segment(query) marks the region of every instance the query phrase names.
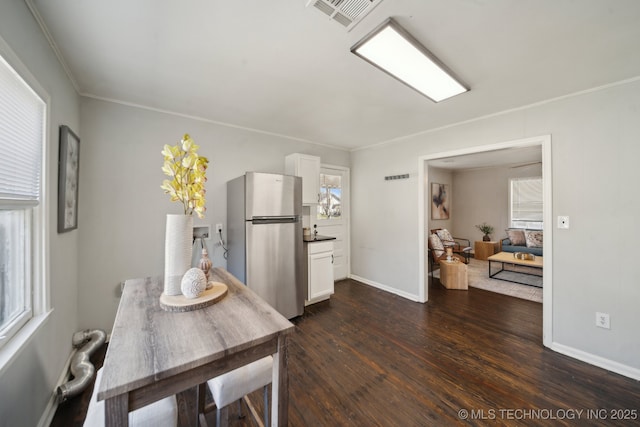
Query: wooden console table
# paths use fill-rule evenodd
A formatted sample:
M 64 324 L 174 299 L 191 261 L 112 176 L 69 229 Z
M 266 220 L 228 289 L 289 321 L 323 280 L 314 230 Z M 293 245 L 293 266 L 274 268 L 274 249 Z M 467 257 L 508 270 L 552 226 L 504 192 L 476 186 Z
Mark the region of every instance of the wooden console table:
M 105 426 L 128 426 L 128 412 L 195 386 L 198 391 L 198 422 L 206 426 L 204 401 L 207 380 L 269 355 L 274 357 L 272 388 L 271 426 L 286 426 L 288 422 L 287 338 L 294 330 L 294 325 L 224 269 L 214 267 L 211 271 L 212 279 L 228 285 L 228 294 L 220 302 L 202 309 L 181 313 L 164 311 L 159 304 L 159 298 L 163 289 L 162 278 L 145 278 L 126 281 L 104 363 L 104 372 L 97 398 L 105 401 Z

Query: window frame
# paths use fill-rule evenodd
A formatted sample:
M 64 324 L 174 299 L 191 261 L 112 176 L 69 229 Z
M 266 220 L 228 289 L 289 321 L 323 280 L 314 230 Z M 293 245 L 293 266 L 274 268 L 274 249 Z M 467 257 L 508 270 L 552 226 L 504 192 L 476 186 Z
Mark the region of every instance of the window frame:
M 30 257 L 32 246 L 31 242 L 33 233 L 32 222 L 32 208 L 7 208 L 0 200 L 0 211 L 21 212 L 22 216 L 21 220 L 25 231 L 25 238 L 22 263 L 24 279 L 23 287 L 24 305 L 24 310 L 16 317 L 9 322 L 0 332 L 0 350 L 33 316 L 33 295 L 32 288 L 33 284 L 32 275 L 32 263 Z
M 319 187 L 319 201 L 316 207 L 315 217 L 315 221 L 325 221 L 328 223 L 342 220 L 342 208 L 343 186 L 343 179 L 342 175 L 331 174 L 322 172 L 320 172 L 319 177 L 320 186 Z M 328 215 L 325 219 L 322 215 L 321 210 L 323 206 L 322 199 L 324 194 L 322 189 L 326 189 L 327 202 L 329 203 L 331 196 L 331 187 L 327 186 L 323 186 L 323 182 L 322 178 L 327 175 L 332 176 L 337 176 L 340 180 L 340 187 L 336 187 L 340 189 L 340 196 L 341 200 L 340 205 L 340 215 L 338 216 Z
M 508 188 L 509 202 L 508 210 L 509 227 L 519 229 L 539 230 L 543 230 L 544 226 L 544 182 L 542 176 L 533 176 L 529 177 L 515 177 L 509 178 L 509 190 Z M 514 181 L 523 181 L 526 180 L 536 180 L 540 181 L 541 192 L 540 193 L 540 200 L 541 206 L 540 213 L 541 221 L 532 221 L 520 220 L 516 223 L 514 223 L 513 214 L 514 209 L 513 190 L 513 185 Z
M 24 346 L 49 317 L 52 311 L 50 306 L 49 267 L 49 254 L 48 247 L 49 225 L 47 220 L 49 216 L 49 173 L 50 151 L 49 147 L 50 97 L 36 79 L 4 40 L 0 36 L 0 56 L 40 99 L 44 105 L 42 132 L 40 184 L 39 203 L 35 206 L 24 206 L 18 201 L 14 203 L 5 199 L 0 202 L 0 209 L 18 211 L 25 210 L 25 229 L 29 235 L 25 242 L 25 269 L 26 273 L 25 286 L 30 303 L 28 308 L 10 323 L 3 336 L 0 340 L 0 374 L 17 355 Z

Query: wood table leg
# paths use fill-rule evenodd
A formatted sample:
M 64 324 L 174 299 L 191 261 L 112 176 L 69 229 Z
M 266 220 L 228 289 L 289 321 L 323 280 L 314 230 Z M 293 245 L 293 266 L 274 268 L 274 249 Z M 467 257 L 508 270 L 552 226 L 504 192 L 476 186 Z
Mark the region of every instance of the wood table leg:
M 207 383 L 201 383 L 196 388 L 197 401 L 196 406 L 196 427 L 207 426 L 205 415 L 205 407 L 206 391 Z
M 288 426 L 288 341 L 287 336 L 280 336 L 278 342 L 278 352 L 274 354 L 272 381 L 272 403 L 271 426 Z
M 105 425 L 108 427 L 128 427 L 128 394 L 126 393 L 105 400 Z

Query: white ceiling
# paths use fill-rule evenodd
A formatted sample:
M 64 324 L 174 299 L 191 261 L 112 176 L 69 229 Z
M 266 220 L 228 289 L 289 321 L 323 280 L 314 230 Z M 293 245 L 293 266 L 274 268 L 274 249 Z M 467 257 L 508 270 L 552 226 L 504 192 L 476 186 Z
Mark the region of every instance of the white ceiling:
M 25 0 L 36 6 L 81 94 L 170 111 L 311 142 L 353 149 L 389 141 L 443 126 L 640 76 L 640 0 L 385 0 L 350 31 L 312 7 L 306 8 L 307 0 L 108 0 Z M 472 91 L 436 104 L 350 53 L 350 47 L 389 16 L 393 18 L 466 82 Z

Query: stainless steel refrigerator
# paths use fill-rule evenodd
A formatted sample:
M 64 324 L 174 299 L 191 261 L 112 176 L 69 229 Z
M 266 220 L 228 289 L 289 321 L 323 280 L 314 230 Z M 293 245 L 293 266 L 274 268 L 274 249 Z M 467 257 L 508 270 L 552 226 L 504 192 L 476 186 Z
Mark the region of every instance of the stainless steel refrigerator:
M 302 212 L 302 181 L 300 177 L 265 173 L 249 172 L 227 183 L 227 240 L 228 246 L 227 269 L 288 319 L 301 315 L 304 311 L 305 285 L 303 278 L 303 242 L 301 218 Z

